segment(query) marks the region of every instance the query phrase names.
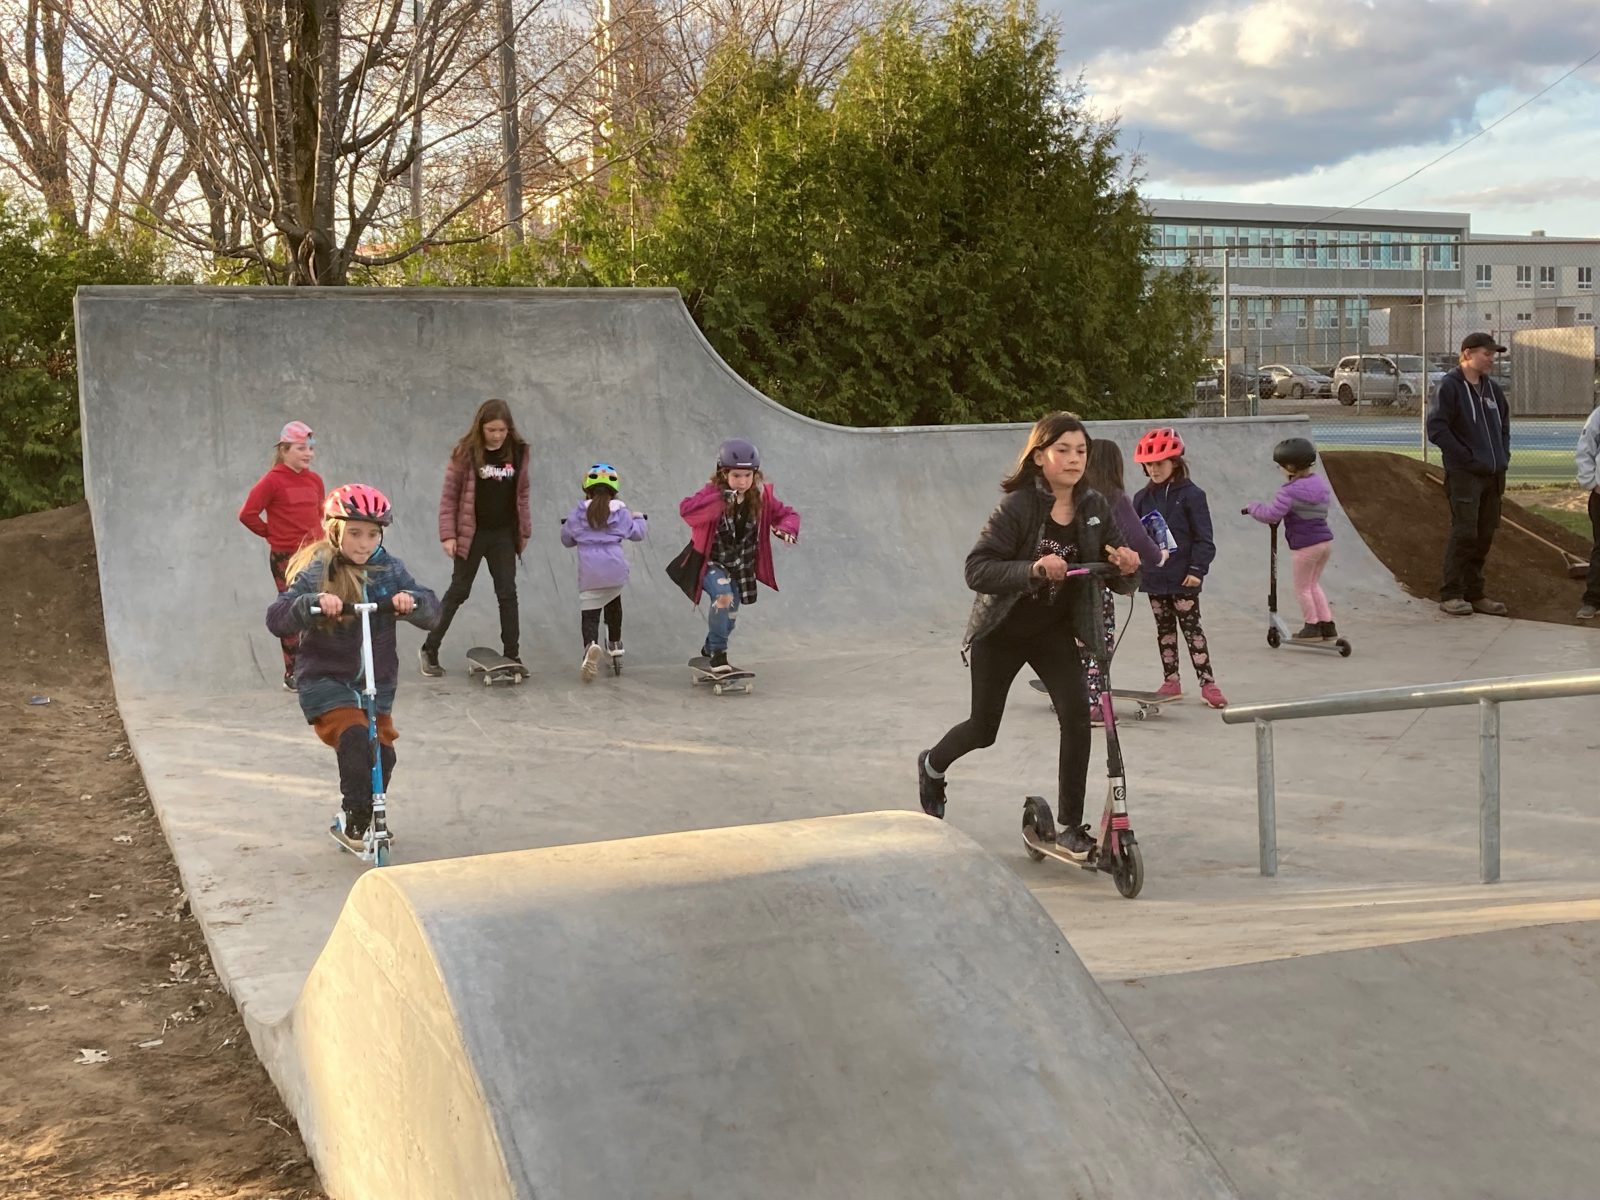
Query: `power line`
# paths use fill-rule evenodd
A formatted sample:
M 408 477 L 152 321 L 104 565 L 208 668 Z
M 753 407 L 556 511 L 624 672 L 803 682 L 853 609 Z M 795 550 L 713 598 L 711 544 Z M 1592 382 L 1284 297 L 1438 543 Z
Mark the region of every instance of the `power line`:
M 1333 217 L 1361 206 L 1412 179 L 1456 153 L 1491 131 L 1548 93 L 1567 79 L 1600 57 L 1600 50 L 1596 50 L 1543 88 L 1488 125 L 1474 133 L 1455 146 L 1396 181 L 1358 201 L 1323 214 L 1316 219 L 1316 223 L 1325 222 Z M 1304 232 L 1308 225 L 1294 232 Z

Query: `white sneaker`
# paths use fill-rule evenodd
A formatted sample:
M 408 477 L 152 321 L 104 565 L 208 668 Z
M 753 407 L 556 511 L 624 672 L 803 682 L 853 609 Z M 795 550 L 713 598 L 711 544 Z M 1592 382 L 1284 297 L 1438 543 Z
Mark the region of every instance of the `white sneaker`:
M 584 683 L 592 682 L 597 674 L 601 652 L 601 648 L 598 643 L 590 643 L 586 648 L 580 670 L 580 677 Z
M 624 655 L 625 651 L 622 645 L 618 644 L 607 648 L 607 652 L 613 660 L 620 658 Z

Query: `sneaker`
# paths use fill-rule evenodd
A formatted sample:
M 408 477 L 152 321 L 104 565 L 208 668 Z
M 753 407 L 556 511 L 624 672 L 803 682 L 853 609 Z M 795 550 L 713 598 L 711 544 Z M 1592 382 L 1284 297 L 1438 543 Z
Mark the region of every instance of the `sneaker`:
M 1200 688 L 1202 698 L 1209 707 L 1216 709 L 1227 707 L 1227 701 L 1216 683 L 1212 682 L 1204 685 Z
M 1307 622 L 1299 631 L 1292 634 L 1290 640 L 1297 642 L 1320 642 L 1325 637 L 1321 625 Z
M 1180 680 L 1175 676 L 1164 680 L 1157 690 L 1157 695 L 1168 699 L 1176 699 L 1182 696 L 1182 688 Z
M 425 646 L 421 646 L 419 652 L 420 673 L 426 677 L 439 677 L 445 674 L 445 670 L 439 665 L 436 651 L 431 651 Z
M 298 688 L 293 670 L 284 672 L 283 681 L 284 690 L 291 692 L 296 692 Z M 1593 615 L 1592 609 L 1590 615 Z
M 1086 855 L 1096 846 L 1096 840 L 1090 835 L 1087 823 L 1078 825 L 1064 826 L 1057 836 L 1057 845 L 1069 853 L 1075 855 Z
M 1339 635 L 1337 631 L 1335 622 L 1331 621 L 1320 622 L 1319 627 L 1322 639 L 1326 641 L 1334 641 L 1338 639 Z
M 1597 614 L 1597 609 L 1595 605 L 1584 603 L 1576 613 L 1576 618 L 1580 620 L 1590 620 L 1595 618 Z
M 625 653 L 623 645 L 619 642 L 608 645 L 606 651 L 610 657 L 614 660 L 622 657 Z
M 1489 615 L 1506 615 L 1508 606 L 1499 601 L 1486 598 L 1480 598 L 1471 602 L 1471 607 L 1474 612 Z
M 709 655 L 709 669 L 717 675 L 732 673 L 736 669 L 729 663 L 726 650 L 719 650 Z
M 343 845 L 357 853 L 363 853 L 365 849 L 364 837 L 365 825 L 358 826 L 355 818 L 347 811 L 341 810 L 336 816 L 330 830 L 333 836 Z
M 1463 599 L 1455 598 L 1441 602 L 1439 606 L 1441 611 L 1450 615 L 1461 616 L 1472 615 L 1475 605 Z
M 935 778 L 929 772 L 927 762 L 930 751 L 924 751 L 918 756 L 917 763 L 920 802 L 924 813 L 939 819 L 944 819 L 947 780 L 942 777 Z
M 1104 721 L 1102 711 L 1098 705 L 1095 705 L 1090 708 L 1089 715 L 1089 723 L 1092 728 L 1104 728 Z
M 590 642 L 585 650 L 580 670 L 580 677 L 584 683 L 592 682 L 598 671 L 601 649 L 598 643 Z

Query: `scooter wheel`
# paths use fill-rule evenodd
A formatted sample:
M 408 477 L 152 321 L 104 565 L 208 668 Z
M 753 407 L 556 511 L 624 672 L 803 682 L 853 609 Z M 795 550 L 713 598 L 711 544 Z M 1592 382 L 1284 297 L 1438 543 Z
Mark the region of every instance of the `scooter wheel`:
M 1273 627 L 1268 630 L 1266 637 L 1267 643 L 1273 649 L 1279 648 L 1281 644 L 1281 636 L 1276 627 Z
M 1347 640 L 1340 638 L 1336 642 L 1340 656 L 1347 658 L 1352 654 L 1352 646 Z
M 1022 823 L 1025 835 L 1024 846 L 1031 859 L 1037 862 L 1045 860 L 1046 854 L 1027 841 L 1026 837 L 1030 832 L 1035 841 L 1053 841 L 1055 836 L 1053 819 L 1046 803 L 1042 798 L 1029 796 L 1025 801 Z
M 1144 871 L 1140 849 L 1137 843 L 1130 838 L 1126 837 L 1121 840 L 1120 847 L 1121 852 L 1113 866 L 1113 879 L 1120 894 L 1127 899 L 1135 898 L 1142 888 Z
M 391 855 L 389 841 L 381 840 L 376 843 L 374 851 L 374 861 L 376 866 L 385 867 L 389 865 Z

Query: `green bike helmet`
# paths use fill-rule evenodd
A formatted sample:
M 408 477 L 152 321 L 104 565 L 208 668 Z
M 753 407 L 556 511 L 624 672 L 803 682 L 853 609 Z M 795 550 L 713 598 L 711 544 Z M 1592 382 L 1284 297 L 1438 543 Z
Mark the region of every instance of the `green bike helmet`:
M 583 485 L 584 492 L 597 485 L 608 487 L 615 495 L 619 490 L 619 476 L 617 470 L 611 464 L 602 462 L 592 465 L 588 470 Z

